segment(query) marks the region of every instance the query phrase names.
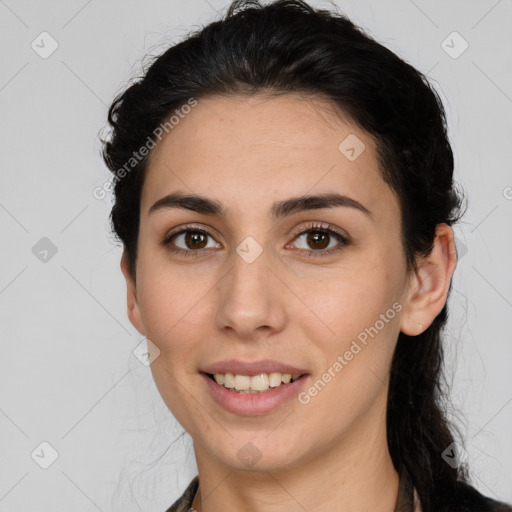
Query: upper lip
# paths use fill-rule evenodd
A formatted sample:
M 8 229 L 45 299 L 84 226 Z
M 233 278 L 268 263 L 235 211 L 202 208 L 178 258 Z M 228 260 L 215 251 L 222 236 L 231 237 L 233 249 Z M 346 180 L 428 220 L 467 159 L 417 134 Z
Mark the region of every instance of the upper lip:
M 230 359 L 213 363 L 202 368 L 202 372 L 211 374 L 222 373 L 220 374 L 230 373 L 234 374 L 252 376 L 264 373 L 268 374 L 274 372 L 278 372 L 282 374 L 302 375 L 308 372 L 304 369 L 279 362 L 275 360 L 262 360 L 250 362 L 246 362 L 234 359 Z

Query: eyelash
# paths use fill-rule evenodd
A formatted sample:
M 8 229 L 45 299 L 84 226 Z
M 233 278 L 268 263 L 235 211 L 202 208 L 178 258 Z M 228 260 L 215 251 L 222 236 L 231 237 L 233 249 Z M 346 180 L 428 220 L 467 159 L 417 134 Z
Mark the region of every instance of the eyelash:
M 334 249 L 313 250 L 297 249 L 308 252 L 308 258 L 312 255 L 321 257 L 331 255 L 337 253 L 350 244 L 349 239 L 330 224 L 324 225 L 320 223 L 310 222 L 305 228 L 293 235 L 293 242 L 302 235 L 307 234 L 311 232 L 316 233 L 322 233 L 333 237 L 341 243 Z M 170 244 L 173 238 L 181 234 L 189 232 L 199 233 L 213 238 L 211 234 L 202 228 L 192 225 L 186 225 L 180 230 L 164 237 L 162 244 L 171 252 L 187 256 L 201 257 L 200 253 L 205 251 L 205 249 L 191 249 L 187 250 L 179 248 L 173 248 Z

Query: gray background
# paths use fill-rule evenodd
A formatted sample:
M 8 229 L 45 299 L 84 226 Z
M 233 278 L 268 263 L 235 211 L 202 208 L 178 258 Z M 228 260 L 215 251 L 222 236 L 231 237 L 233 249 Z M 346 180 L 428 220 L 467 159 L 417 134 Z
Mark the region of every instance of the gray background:
M 229 3 L 224 1 L 54 1 L 0 0 L 0 162 L 0 223 L 2 238 L 0 257 L 0 511 L 18 512 L 166 510 L 196 473 L 191 443 L 161 401 L 149 371 L 131 352 L 144 340 L 129 323 L 125 309 L 125 287 L 119 267 L 121 251 L 108 231 L 109 198 L 95 199 L 91 191 L 109 178 L 100 156 L 99 132 L 106 124 L 106 111 L 115 94 L 139 71 L 145 53 L 158 53 L 168 44 L 185 36 L 188 30 L 212 21 Z M 447 359 L 454 404 L 462 413 L 454 418 L 465 439 L 475 487 L 485 494 L 512 502 L 512 342 L 509 323 L 512 317 L 511 231 L 512 207 L 512 34 L 512 4 L 511 0 L 453 1 L 400 0 L 388 1 L 339 1 L 337 5 L 381 42 L 430 76 L 444 99 L 455 156 L 457 179 L 468 195 L 469 209 L 463 222 L 456 230 L 461 258 L 454 277 L 447 342 Z M 52 449 L 41 443 L 47 441 L 59 456 L 46 470 L 39 465 L 51 462 Z M 47 31 L 59 46 L 47 59 L 40 56 L 52 48 Z M 458 56 L 466 41 L 470 47 Z

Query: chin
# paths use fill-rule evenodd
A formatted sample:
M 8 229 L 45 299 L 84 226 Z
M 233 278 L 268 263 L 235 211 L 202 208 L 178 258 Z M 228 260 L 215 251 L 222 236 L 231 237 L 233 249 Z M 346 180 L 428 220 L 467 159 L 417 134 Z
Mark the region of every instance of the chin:
M 235 471 L 268 472 L 277 472 L 289 469 L 300 464 L 300 457 L 297 451 L 297 446 L 303 447 L 302 442 L 292 443 L 290 437 L 283 439 L 276 435 L 275 439 L 271 439 L 274 434 L 269 431 L 262 433 L 237 433 L 225 444 L 221 442 L 210 443 L 210 450 L 221 463 Z

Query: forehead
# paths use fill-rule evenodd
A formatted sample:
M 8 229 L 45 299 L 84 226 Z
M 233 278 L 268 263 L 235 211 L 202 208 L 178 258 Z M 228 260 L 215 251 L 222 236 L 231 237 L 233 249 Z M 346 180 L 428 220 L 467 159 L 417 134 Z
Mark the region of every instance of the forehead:
M 325 100 L 292 93 L 274 97 L 262 95 L 246 96 L 215 96 L 197 100 L 197 105 L 191 109 L 153 149 L 149 159 L 142 197 L 142 215 L 158 198 L 177 190 L 205 195 L 239 208 L 260 208 L 276 199 L 309 193 L 339 192 L 353 197 L 364 204 L 375 206 L 393 199 L 393 195 L 380 176 L 375 143 L 371 136 Z

